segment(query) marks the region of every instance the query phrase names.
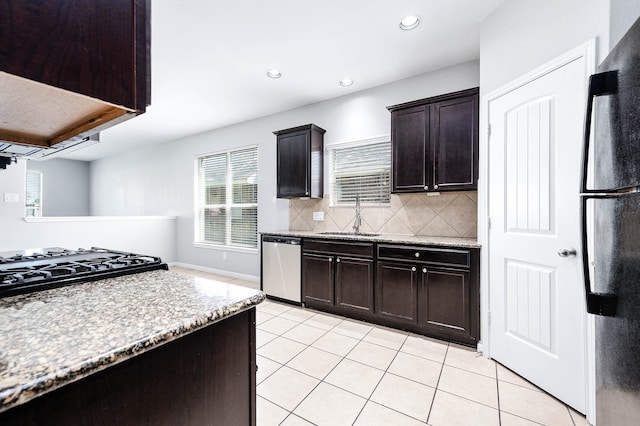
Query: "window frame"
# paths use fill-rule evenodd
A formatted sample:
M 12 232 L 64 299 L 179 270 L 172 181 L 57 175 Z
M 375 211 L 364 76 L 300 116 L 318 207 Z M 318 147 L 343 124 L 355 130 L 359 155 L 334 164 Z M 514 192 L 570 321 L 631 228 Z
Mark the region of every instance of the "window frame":
M 253 253 L 258 252 L 259 248 L 258 215 L 258 206 L 259 202 L 258 191 L 258 168 L 259 164 L 258 149 L 258 144 L 245 146 L 197 155 L 194 158 L 194 246 L 203 248 L 222 249 L 226 251 L 249 252 Z M 256 164 L 255 162 L 256 178 L 256 203 L 233 203 L 233 173 L 230 167 L 231 157 L 232 153 L 249 150 L 255 150 Z M 225 182 L 225 202 L 216 204 L 203 204 L 205 190 L 201 176 L 201 162 L 203 158 L 224 155 L 226 159 Z M 256 208 L 255 228 L 256 226 L 256 239 L 255 246 L 237 245 L 232 242 L 232 224 L 233 216 L 231 213 L 232 209 L 237 209 L 252 208 Z M 205 231 L 202 212 L 202 210 L 208 208 L 224 208 L 226 213 L 225 220 L 225 243 L 206 241 L 204 235 Z
M 335 208 L 353 208 L 355 205 L 355 201 L 352 203 L 337 203 L 335 166 L 334 161 L 334 151 L 336 150 L 363 147 L 364 146 L 383 143 L 388 143 L 390 152 L 388 171 L 389 169 L 389 201 L 385 203 L 373 203 L 361 201 L 361 206 L 374 207 L 390 207 L 392 194 L 391 189 L 391 139 L 390 135 L 383 135 L 377 137 L 355 141 L 334 143 L 326 146 L 325 150 L 328 158 L 329 185 L 330 207 Z
M 43 172 L 36 170 L 26 170 L 25 177 L 25 198 L 24 202 L 25 212 L 25 217 L 30 218 L 41 218 L 43 215 L 43 201 L 42 197 L 43 191 Z M 39 190 L 39 194 L 38 198 L 39 202 L 38 206 L 31 207 L 28 205 L 29 195 L 29 190 L 27 181 L 30 175 L 38 175 Z M 33 210 L 34 214 L 29 216 L 28 211 Z

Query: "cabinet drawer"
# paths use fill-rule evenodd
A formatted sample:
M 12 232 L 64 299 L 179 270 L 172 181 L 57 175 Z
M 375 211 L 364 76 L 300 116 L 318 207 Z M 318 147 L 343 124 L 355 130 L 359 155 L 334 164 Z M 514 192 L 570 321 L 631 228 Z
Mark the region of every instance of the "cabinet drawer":
M 374 252 L 374 244 L 366 242 L 327 241 L 319 240 L 303 240 L 303 252 L 315 252 L 328 253 L 338 255 L 353 255 L 361 257 L 373 258 Z
M 415 263 L 422 263 L 447 266 L 454 266 L 470 268 L 470 250 L 451 248 L 440 248 L 413 246 L 404 246 L 386 245 L 380 244 L 378 247 L 378 259 L 383 259 L 401 261 L 409 261 Z

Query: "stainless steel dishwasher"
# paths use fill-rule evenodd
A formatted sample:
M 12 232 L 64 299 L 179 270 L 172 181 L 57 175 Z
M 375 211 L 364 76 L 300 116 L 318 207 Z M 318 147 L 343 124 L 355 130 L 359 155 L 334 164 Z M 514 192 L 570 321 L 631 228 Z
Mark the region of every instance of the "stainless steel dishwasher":
M 293 237 L 272 236 L 266 235 L 262 237 L 261 251 L 262 255 L 262 272 L 261 289 L 270 297 L 301 304 L 301 239 Z

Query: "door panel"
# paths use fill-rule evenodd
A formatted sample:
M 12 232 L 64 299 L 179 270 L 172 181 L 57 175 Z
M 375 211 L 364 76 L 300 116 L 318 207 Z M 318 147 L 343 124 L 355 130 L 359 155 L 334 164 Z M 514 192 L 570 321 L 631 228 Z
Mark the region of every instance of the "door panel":
M 394 320 L 399 320 L 403 322 L 417 323 L 417 265 L 398 264 L 383 262 L 378 262 L 376 281 L 376 313 L 379 317 Z
M 431 106 L 431 150 L 433 181 L 434 189 L 471 189 L 477 187 L 477 162 L 478 103 L 476 95 L 437 103 Z
M 281 135 L 277 137 L 277 195 L 281 198 L 308 196 L 309 186 L 309 171 L 308 164 L 310 156 L 310 143 L 309 139 L 310 135 L 309 131 L 293 132 L 288 135 Z
M 392 192 L 409 192 L 424 191 L 424 186 L 430 184 L 427 180 L 427 166 L 425 162 L 428 156 L 427 151 L 427 139 L 429 135 L 429 106 L 420 106 L 392 113 L 393 126 L 392 145 L 392 159 L 393 165 Z
M 333 267 L 333 256 L 328 255 L 312 254 L 304 253 L 302 269 L 303 273 L 303 299 L 306 304 L 324 305 L 333 306 L 334 302 Z
M 543 98 L 535 100 L 506 113 L 507 144 L 506 149 L 506 192 L 507 232 L 552 232 L 551 223 L 555 209 L 550 182 L 552 152 L 555 148 L 552 137 L 551 124 L 554 98 Z
M 506 288 L 506 332 L 513 337 L 547 352 L 551 355 L 557 355 L 555 342 L 557 322 L 555 318 L 555 312 L 553 308 L 557 303 L 555 272 L 554 268 L 506 259 L 507 270 L 506 275 L 506 281 L 511 284 Z
M 427 267 L 423 267 L 419 304 L 419 320 L 420 324 L 437 330 L 446 329 L 466 335 L 470 335 L 469 275 L 469 271 L 459 271 Z
M 489 102 L 490 137 L 489 142 L 489 212 L 491 227 L 489 232 L 490 318 L 489 332 L 492 357 L 540 387 L 583 413 L 585 409 L 585 324 L 586 320 L 580 258 L 560 257 L 557 251 L 580 246 L 579 207 L 580 153 L 586 76 L 585 58 L 580 58 L 552 70 Z
M 373 259 L 358 259 L 338 257 L 336 261 L 336 278 L 335 282 L 336 302 L 336 306 L 353 312 L 359 314 L 373 314 L 374 295 L 373 280 Z

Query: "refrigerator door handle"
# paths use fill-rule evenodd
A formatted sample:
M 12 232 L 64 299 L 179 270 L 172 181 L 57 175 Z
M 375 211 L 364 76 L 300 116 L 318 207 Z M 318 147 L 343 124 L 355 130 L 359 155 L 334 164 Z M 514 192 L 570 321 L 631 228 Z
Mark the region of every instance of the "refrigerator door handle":
M 604 316 L 615 316 L 617 307 L 617 295 L 606 293 L 596 293 L 591 290 L 590 278 L 589 261 L 587 231 L 587 203 L 588 199 L 597 199 L 606 197 L 595 195 L 596 196 L 581 195 L 581 209 L 580 213 L 581 227 L 582 261 L 586 300 L 587 312 L 593 314 Z
M 618 90 L 618 71 L 609 71 L 591 75 L 589 79 L 589 84 L 587 98 L 587 104 L 584 134 L 582 158 L 582 171 L 580 193 L 599 192 L 596 190 L 591 190 L 587 189 L 587 182 L 589 158 L 589 149 L 593 107 L 594 98 L 598 96 L 616 94 Z
M 580 188 L 581 200 L 580 208 L 582 261 L 587 312 L 604 316 L 615 316 L 617 305 L 617 296 L 613 294 L 596 293 L 591 290 L 587 230 L 587 200 L 592 199 L 599 199 L 619 196 L 621 191 L 612 190 L 608 191 L 591 190 L 587 188 L 587 184 L 589 160 L 589 150 L 594 98 L 598 96 L 616 94 L 618 90 L 618 71 L 609 71 L 591 75 L 589 81 L 582 156 L 582 172 Z

